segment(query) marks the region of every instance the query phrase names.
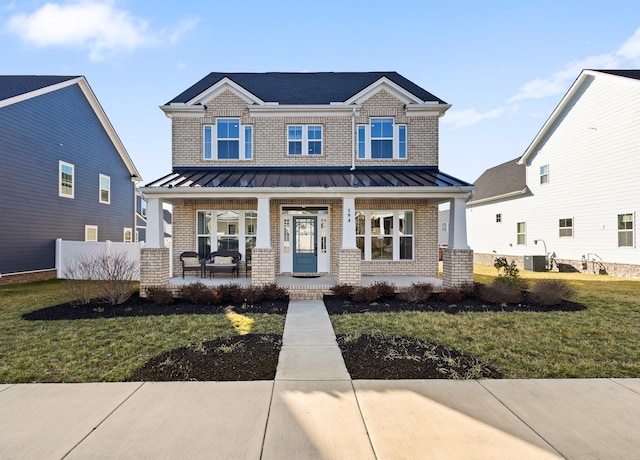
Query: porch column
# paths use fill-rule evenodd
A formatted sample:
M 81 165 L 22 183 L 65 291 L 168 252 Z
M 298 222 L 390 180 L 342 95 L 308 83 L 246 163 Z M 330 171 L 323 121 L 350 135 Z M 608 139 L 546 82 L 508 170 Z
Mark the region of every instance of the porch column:
M 164 248 L 164 229 L 163 202 L 157 198 L 147 198 L 147 223 L 145 247 L 150 248 Z
M 466 217 L 466 198 L 455 198 L 450 201 L 449 228 L 449 238 L 448 245 L 449 249 L 470 249 L 467 242 Z
M 270 217 L 270 198 L 259 197 L 257 211 L 257 225 L 256 246 L 252 251 L 252 264 L 251 277 L 252 285 L 260 286 L 274 283 L 276 270 L 275 265 L 276 255 L 271 243 Z
M 356 244 L 355 205 L 355 199 L 351 197 L 344 197 L 342 204 L 342 244 L 338 254 L 338 284 L 346 284 L 356 286 L 361 284 L 361 254 Z
M 473 252 L 467 242 L 466 219 L 466 197 L 450 199 L 449 235 L 448 248 L 444 251 L 443 258 L 443 283 L 446 288 L 452 287 L 454 288 L 473 283 Z
M 168 286 L 170 277 L 170 250 L 164 246 L 164 222 L 162 201 L 157 198 L 147 198 L 147 228 L 145 245 L 141 248 L 140 259 L 140 297 L 147 297 L 147 289 L 154 286 Z

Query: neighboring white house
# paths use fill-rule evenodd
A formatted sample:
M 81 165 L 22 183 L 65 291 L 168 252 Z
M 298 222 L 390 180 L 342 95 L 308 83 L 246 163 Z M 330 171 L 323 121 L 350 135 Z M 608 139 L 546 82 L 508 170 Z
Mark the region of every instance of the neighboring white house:
M 531 266 L 532 255 L 556 259 L 552 269 L 573 270 L 636 277 L 640 277 L 640 250 L 638 246 L 638 218 L 640 208 L 640 70 L 584 70 L 579 76 L 521 157 L 485 171 L 475 183 L 477 189 L 472 199 L 467 203 L 468 241 L 474 252 L 476 263 L 490 263 L 498 255 L 514 258 L 518 263 Z

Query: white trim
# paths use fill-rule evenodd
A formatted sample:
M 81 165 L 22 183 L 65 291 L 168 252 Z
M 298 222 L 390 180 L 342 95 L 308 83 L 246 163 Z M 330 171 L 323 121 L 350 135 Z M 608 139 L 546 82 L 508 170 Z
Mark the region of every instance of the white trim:
M 412 262 L 416 261 L 416 250 L 415 246 L 416 238 L 416 210 L 404 208 L 402 209 L 356 209 L 353 215 L 354 221 L 359 213 L 363 213 L 365 223 L 364 234 L 355 233 L 356 242 L 359 237 L 364 238 L 364 258 L 362 261 L 378 263 L 393 262 Z M 374 213 L 381 214 L 391 214 L 392 220 L 392 233 L 373 234 L 371 227 L 371 218 Z M 392 244 L 392 259 L 386 259 L 382 258 L 376 259 L 372 259 L 373 245 L 374 239 L 377 241 L 386 238 L 391 238 Z M 412 234 L 400 234 L 400 213 L 406 213 L 408 212 L 412 213 Z M 400 238 L 409 237 L 412 239 L 411 258 L 400 259 Z M 357 225 L 355 227 L 357 233 Z
M 110 204 L 111 192 L 111 185 L 110 176 L 99 174 L 99 203 L 104 204 Z M 108 186 L 107 190 L 108 196 L 108 198 L 105 202 L 102 198 L 102 193 L 103 189 L 102 186 L 102 182 L 103 178 L 108 180 Z
M 134 242 L 134 237 L 133 228 L 129 227 L 124 227 L 123 230 L 123 242 L 129 242 Z M 126 237 L 127 231 L 129 232 L 130 236 L 130 240 L 128 241 Z
M 514 198 L 528 193 L 528 187 L 522 188 L 522 190 L 511 192 L 501 195 L 490 197 L 478 200 L 471 201 L 467 203 L 467 207 L 471 207 L 495 201 L 501 201 L 508 198 Z
M 98 226 L 96 225 L 85 225 L 85 242 L 95 242 L 99 241 L 98 236 Z M 89 239 L 89 237 L 88 232 L 91 230 L 95 230 L 95 239 Z
M 253 125 L 248 124 L 244 125 L 242 123 L 241 117 L 217 117 L 214 124 L 206 124 L 202 125 L 202 159 L 205 161 L 249 161 L 253 160 L 254 139 L 253 130 Z M 217 136 L 218 132 L 217 129 L 219 120 L 238 120 L 238 158 L 218 158 L 218 141 L 220 140 Z M 246 128 L 251 127 L 251 156 L 246 158 L 245 146 L 246 136 Z M 211 157 L 207 159 L 206 154 L 205 134 L 207 129 L 210 129 L 211 133 Z M 224 138 L 221 140 L 235 140 L 235 138 Z
M 75 199 L 75 168 L 74 164 L 73 164 L 59 160 L 58 179 L 59 188 L 58 186 L 59 196 L 64 198 Z M 71 168 L 71 195 L 63 193 L 62 184 L 62 166 L 66 166 Z
M 321 124 L 292 124 L 286 124 L 286 131 L 285 135 L 286 139 L 286 151 L 288 157 L 301 157 L 305 156 L 312 157 L 320 157 L 324 156 L 324 126 Z M 302 138 L 298 140 L 296 139 L 293 140 L 289 139 L 289 127 L 300 127 L 302 132 Z M 315 139 L 310 140 L 308 136 L 309 128 L 312 127 L 319 127 L 321 131 L 321 137 L 319 140 Z M 319 154 L 309 154 L 309 142 L 317 142 L 320 141 L 321 150 Z M 301 142 L 301 154 L 291 154 L 289 148 L 290 142 Z
M 379 92 L 385 90 L 400 100 L 405 104 L 424 104 L 425 102 L 416 96 L 384 76 L 383 76 L 367 87 L 363 89 L 350 98 L 343 102 L 347 104 L 361 103 L 369 99 Z
M 259 98 L 254 94 L 248 91 L 227 77 L 224 77 L 202 92 L 185 103 L 188 105 L 200 104 L 204 105 L 217 97 L 225 91 L 228 90 L 243 100 L 248 104 L 265 104 L 266 102 Z
M 248 106 L 250 116 L 255 117 L 299 117 L 303 116 L 322 117 L 333 117 L 338 116 L 347 117 L 351 117 L 355 108 L 358 112 L 361 108 L 361 105 L 357 104 L 346 105 L 341 103 L 337 104 L 331 103 L 332 104 L 300 105 L 281 105 L 277 104 L 255 105 Z

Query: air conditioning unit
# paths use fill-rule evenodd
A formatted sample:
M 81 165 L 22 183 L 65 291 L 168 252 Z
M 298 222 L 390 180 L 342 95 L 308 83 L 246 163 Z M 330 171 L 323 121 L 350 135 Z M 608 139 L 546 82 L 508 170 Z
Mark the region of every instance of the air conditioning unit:
M 529 271 L 542 272 L 546 271 L 546 257 L 541 255 L 531 255 L 527 256 L 524 256 L 524 269 Z

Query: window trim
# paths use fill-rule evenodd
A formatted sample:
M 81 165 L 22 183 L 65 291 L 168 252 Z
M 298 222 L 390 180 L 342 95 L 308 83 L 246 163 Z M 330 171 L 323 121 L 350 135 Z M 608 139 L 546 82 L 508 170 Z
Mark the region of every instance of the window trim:
M 380 160 L 384 161 L 397 160 L 407 160 L 409 156 L 409 132 L 407 124 L 397 124 L 394 117 L 371 117 L 368 124 L 357 124 L 356 131 L 357 159 L 362 160 Z M 376 120 L 384 120 L 387 119 L 392 120 L 392 128 L 393 134 L 392 139 L 392 154 L 391 158 L 372 158 L 371 154 L 372 148 L 372 141 L 378 138 L 372 138 L 371 133 L 371 124 Z M 400 140 L 403 135 L 404 141 Z M 383 140 L 388 138 L 379 138 Z
M 526 246 L 526 221 L 524 222 L 517 222 L 516 226 L 516 241 L 517 245 L 522 246 Z M 520 232 L 520 227 L 521 223 L 523 227 L 523 232 Z M 520 242 L 521 236 L 523 241 L 524 242 Z
M 97 242 L 99 241 L 98 234 L 98 226 L 96 225 L 85 225 L 85 242 Z M 89 234 L 87 233 L 91 230 L 95 230 L 95 239 L 89 239 Z
M 306 156 L 311 157 L 319 157 L 324 155 L 324 128 L 322 124 L 288 124 L 286 127 L 287 156 L 296 157 Z M 301 128 L 301 139 L 290 139 L 290 128 Z M 310 139 L 309 132 L 311 128 L 320 128 L 320 139 Z M 309 148 L 311 142 L 318 142 L 320 145 L 320 153 L 309 153 Z M 291 142 L 301 143 L 301 153 L 299 154 L 291 153 Z
M 254 139 L 253 130 L 253 125 L 242 125 L 241 118 L 235 117 L 221 117 L 216 119 L 214 124 L 202 124 L 202 159 L 205 161 L 244 161 L 253 160 Z M 218 158 L 218 140 L 238 140 L 238 158 Z M 223 120 L 237 120 L 238 124 L 238 138 L 218 138 L 218 123 Z
M 548 164 L 541 165 L 539 169 L 539 181 L 540 185 L 545 185 L 549 183 L 549 164 L 547 163 Z M 543 171 L 544 168 L 544 173 Z
M 257 209 L 202 209 L 198 208 L 195 213 L 195 226 L 196 246 L 195 251 L 200 253 L 200 238 L 209 238 L 209 252 L 217 251 L 219 235 L 217 230 L 219 213 L 238 213 L 238 223 L 231 223 L 230 226 L 234 226 L 234 233 L 226 235 L 235 237 L 238 242 L 238 250 L 242 255 L 242 261 L 247 261 L 247 241 L 254 238 L 254 244 L 257 237 L 258 226 L 257 217 Z M 208 233 L 199 231 L 199 217 L 201 213 L 208 213 L 211 227 Z M 251 228 L 248 228 L 247 222 L 248 218 L 255 221 L 254 233 L 251 233 Z M 200 254 L 201 257 L 206 257 L 208 254 Z M 231 230 L 228 227 L 227 231 Z
M 574 217 L 571 218 L 563 218 L 559 219 L 559 238 L 574 238 Z M 568 221 L 571 225 L 566 225 Z M 565 224 L 563 227 L 563 220 Z M 565 234 L 563 234 L 563 230 Z
M 356 209 L 354 215 L 357 219 L 358 214 L 362 213 L 364 217 L 364 234 L 358 233 L 358 226 L 356 225 L 356 239 L 363 238 L 364 244 L 361 261 L 377 263 L 394 262 L 416 262 L 416 249 L 415 245 L 416 241 L 416 213 L 415 209 L 371 209 L 367 210 L 361 209 Z M 388 234 L 374 235 L 371 229 L 371 219 L 372 215 L 382 213 L 386 214 L 391 213 L 393 217 L 392 225 L 393 229 L 393 233 Z M 393 247 L 391 259 L 373 259 L 372 255 L 373 239 L 378 237 L 387 238 L 391 238 Z M 412 233 L 400 234 L 400 213 L 405 213 L 406 220 L 406 213 L 412 213 Z M 401 238 L 411 238 L 412 242 L 410 258 L 400 258 L 401 252 Z
M 74 164 L 73 164 L 59 160 L 59 171 L 58 175 L 59 181 L 59 196 L 66 198 L 74 199 L 75 195 L 75 168 Z M 71 170 L 71 182 L 70 186 L 71 192 L 70 194 L 63 192 L 63 176 L 62 178 L 63 171 L 63 167 L 69 167 Z
M 111 191 L 111 187 L 110 176 L 99 174 L 99 203 L 104 204 L 110 204 Z M 102 195 L 103 189 L 103 179 L 106 179 L 108 182 L 108 187 L 106 188 L 107 196 L 107 201 L 103 200 Z
M 635 213 L 633 212 L 629 213 L 627 212 L 625 213 L 617 214 L 617 248 L 636 248 L 635 240 L 636 230 L 635 232 L 636 227 L 635 222 L 636 224 Z M 620 218 L 627 215 L 631 216 L 631 228 L 627 229 L 627 228 L 623 229 L 619 228 L 621 223 Z M 620 233 L 631 233 L 631 245 L 620 245 Z

